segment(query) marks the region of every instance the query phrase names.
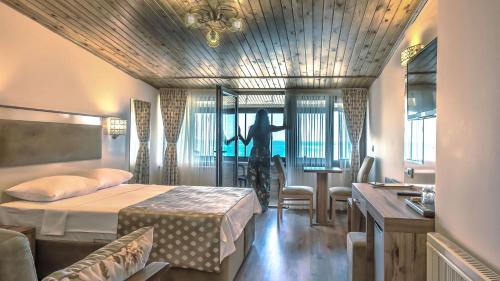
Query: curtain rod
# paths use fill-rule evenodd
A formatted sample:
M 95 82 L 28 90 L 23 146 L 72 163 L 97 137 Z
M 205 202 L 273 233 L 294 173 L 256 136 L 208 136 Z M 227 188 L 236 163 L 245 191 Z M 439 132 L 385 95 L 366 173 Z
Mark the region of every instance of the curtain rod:
M 19 110 L 33 111 L 49 113 L 60 114 L 77 115 L 81 116 L 94 117 L 104 118 L 115 117 L 115 116 L 104 115 L 100 115 L 83 113 L 68 112 L 64 111 L 46 109 L 34 108 L 17 106 L 0 104 L 0 108 L 14 109 Z

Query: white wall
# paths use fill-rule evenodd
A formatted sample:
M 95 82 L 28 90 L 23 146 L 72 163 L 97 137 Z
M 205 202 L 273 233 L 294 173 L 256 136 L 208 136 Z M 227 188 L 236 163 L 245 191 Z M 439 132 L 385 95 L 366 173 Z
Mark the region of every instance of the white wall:
M 437 35 L 437 0 L 429 0 L 415 21 L 407 30 L 403 39 L 391 58 L 380 75 L 371 86 L 369 91 L 368 130 L 367 153 L 377 158 L 373 170 L 375 180 L 382 180 L 386 177 L 398 180 L 404 182 L 404 118 L 405 110 L 404 106 L 405 102 L 405 68 L 401 66 L 400 59 L 401 51 L 406 47 L 420 43 L 426 44 L 433 40 Z M 372 152 L 372 145 L 374 149 Z
M 133 78 L 83 49 L 1 3 L 0 12 L 0 104 L 13 105 L 100 115 L 109 115 L 129 118 L 130 98 L 142 99 L 156 103 L 157 90 L 144 82 Z M 115 140 L 111 140 L 108 135 L 103 138 L 103 159 L 98 161 L 86 161 L 0 169 L 0 189 L 26 179 L 50 174 L 67 172 L 86 167 L 103 166 L 121 168 L 128 168 L 126 138 L 122 136 Z
M 469 1 L 465 0 L 439 0 L 440 15 L 438 21 L 438 54 L 437 99 L 437 169 L 436 173 L 437 195 L 437 215 L 436 222 L 437 230 L 460 244 L 473 254 L 500 272 L 500 177 L 500 108 L 500 34 L 498 28 L 500 24 L 500 1 L 488 0 Z

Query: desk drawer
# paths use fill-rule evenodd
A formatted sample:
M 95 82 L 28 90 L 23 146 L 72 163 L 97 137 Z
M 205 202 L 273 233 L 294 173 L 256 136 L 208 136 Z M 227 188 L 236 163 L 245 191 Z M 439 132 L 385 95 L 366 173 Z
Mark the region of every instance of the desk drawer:
M 354 188 L 353 187 L 352 193 L 353 203 L 358 207 L 365 217 L 366 217 L 367 213 L 366 212 L 366 201 L 362 195 Z

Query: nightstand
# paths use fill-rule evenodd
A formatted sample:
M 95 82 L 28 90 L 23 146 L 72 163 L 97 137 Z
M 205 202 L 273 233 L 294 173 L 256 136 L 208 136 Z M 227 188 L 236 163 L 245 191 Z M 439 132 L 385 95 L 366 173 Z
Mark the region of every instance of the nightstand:
M 26 226 L 22 226 L 2 225 L 0 223 L 0 228 L 9 230 L 21 233 L 25 235 L 28 239 L 30 244 L 30 247 L 34 260 L 36 256 L 35 254 L 36 244 L 35 245 L 36 237 L 36 231 L 35 227 Z

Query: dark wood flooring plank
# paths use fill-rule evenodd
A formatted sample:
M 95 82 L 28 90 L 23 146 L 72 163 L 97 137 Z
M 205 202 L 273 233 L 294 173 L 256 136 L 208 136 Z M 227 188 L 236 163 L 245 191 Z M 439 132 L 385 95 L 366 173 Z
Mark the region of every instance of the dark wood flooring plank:
M 278 228 L 276 217 L 276 209 L 271 209 L 256 219 L 256 239 L 252 249 L 234 281 L 277 281 L 288 280 L 307 281 L 311 280 L 318 281 L 345 281 L 347 277 L 347 263 L 346 248 L 347 218 L 345 213 L 337 212 L 335 227 L 316 226 L 310 227 L 307 211 L 297 210 L 284 210 L 283 221 Z

